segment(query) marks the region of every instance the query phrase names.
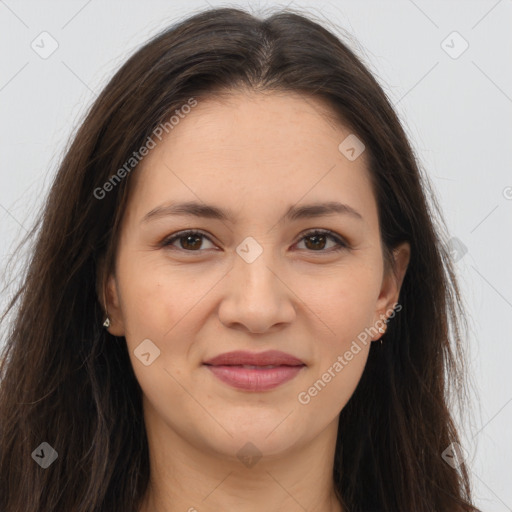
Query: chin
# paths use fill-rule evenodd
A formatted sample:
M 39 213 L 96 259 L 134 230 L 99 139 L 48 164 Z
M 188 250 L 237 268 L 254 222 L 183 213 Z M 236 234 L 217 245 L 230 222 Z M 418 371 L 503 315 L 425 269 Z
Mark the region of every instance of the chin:
M 297 426 L 291 423 L 285 426 L 282 422 L 283 416 L 281 415 L 278 420 L 270 422 L 257 421 L 247 424 L 247 415 L 242 425 L 235 422 L 228 424 L 224 423 L 224 427 L 232 434 L 232 438 L 228 434 L 217 437 L 217 442 L 214 449 L 232 457 L 233 453 L 237 454 L 241 450 L 261 452 L 264 455 L 276 455 L 285 452 L 295 445 L 300 436 Z

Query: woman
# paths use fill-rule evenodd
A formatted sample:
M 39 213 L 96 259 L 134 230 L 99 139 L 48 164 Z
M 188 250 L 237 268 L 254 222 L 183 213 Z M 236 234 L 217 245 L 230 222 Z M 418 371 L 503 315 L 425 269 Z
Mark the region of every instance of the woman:
M 27 274 L 9 309 L 18 308 L 5 344 L 0 401 L 0 510 L 8 512 L 93 511 L 166 512 L 184 510 L 396 512 L 473 512 L 468 474 L 447 399 L 452 383 L 463 400 L 463 358 L 458 315 L 458 289 L 442 238 L 442 227 L 434 224 L 426 186 L 402 127 L 379 85 L 351 50 L 319 24 L 293 12 L 280 12 L 262 21 L 237 9 L 214 9 L 193 16 L 151 40 L 123 65 L 94 103 L 61 164 L 45 206 Z

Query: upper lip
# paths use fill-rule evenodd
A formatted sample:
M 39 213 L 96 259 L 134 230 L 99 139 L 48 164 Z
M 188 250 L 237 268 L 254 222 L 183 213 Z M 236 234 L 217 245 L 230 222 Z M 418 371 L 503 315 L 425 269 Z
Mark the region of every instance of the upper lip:
M 289 354 L 279 351 L 272 350 L 258 353 L 243 351 L 234 351 L 221 354 L 210 359 L 204 362 L 204 364 L 216 366 L 225 365 L 242 365 L 265 366 L 271 365 L 276 366 L 282 365 L 293 366 L 298 366 L 305 365 L 305 363 L 299 359 Z

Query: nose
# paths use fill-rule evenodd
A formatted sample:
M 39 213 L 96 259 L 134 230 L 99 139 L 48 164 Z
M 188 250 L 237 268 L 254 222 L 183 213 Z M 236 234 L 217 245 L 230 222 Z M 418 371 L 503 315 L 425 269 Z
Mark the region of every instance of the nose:
M 267 249 L 255 261 L 249 262 L 236 255 L 234 264 L 225 279 L 226 292 L 218 311 L 220 321 L 227 327 L 247 330 L 251 333 L 263 333 L 281 328 L 290 323 L 294 320 L 296 313 L 294 302 L 296 298 L 289 283 L 287 283 L 284 274 L 275 263 L 266 258 Z

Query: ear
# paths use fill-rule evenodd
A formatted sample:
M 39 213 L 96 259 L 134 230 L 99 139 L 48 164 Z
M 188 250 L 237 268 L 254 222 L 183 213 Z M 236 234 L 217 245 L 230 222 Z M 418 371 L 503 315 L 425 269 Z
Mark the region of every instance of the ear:
M 113 273 L 106 275 L 105 262 L 103 258 L 98 265 L 98 270 L 96 286 L 98 299 L 101 305 L 106 319 L 107 315 L 110 321 L 110 325 L 107 329 L 109 333 L 115 336 L 125 336 L 124 324 L 119 297 L 119 292 L 116 279 Z
M 390 315 L 397 303 L 403 281 L 410 259 L 410 243 L 404 242 L 392 250 L 393 261 L 391 269 L 386 265 L 375 312 L 374 325 L 381 326 Z M 381 334 L 378 334 L 375 340 L 380 338 Z M 386 328 L 384 323 L 384 329 Z

